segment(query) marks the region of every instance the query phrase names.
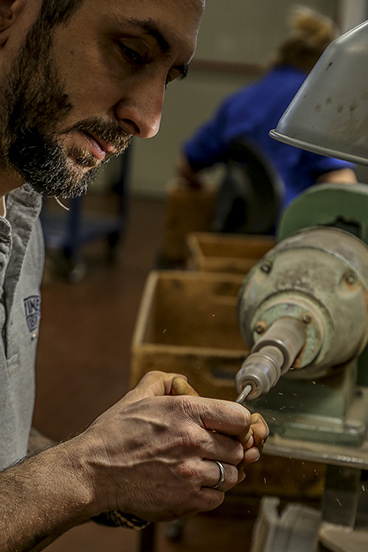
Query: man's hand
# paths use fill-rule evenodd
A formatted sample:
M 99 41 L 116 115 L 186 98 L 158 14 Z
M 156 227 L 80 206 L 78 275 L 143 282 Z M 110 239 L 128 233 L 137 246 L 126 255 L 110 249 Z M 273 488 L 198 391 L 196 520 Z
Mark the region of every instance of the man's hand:
M 82 434 L 39 453 L 0 474 L 0 549 L 9 552 L 16 550 L 42 550 L 58 536 L 74 526 L 105 512 L 118 511 L 147 520 L 166 520 L 216 508 L 223 501 L 224 493 L 244 478 L 243 468 L 248 463 L 257 460 L 268 430 L 264 420 L 258 415 L 251 416 L 249 411 L 237 403 L 194 396 L 174 396 L 173 381 L 178 375 L 153 372 L 146 375 L 135 389 L 102 415 Z M 224 466 L 224 481 L 215 489 L 220 480 L 221 468 L 217 461 Z
M 94 422 L 79 438 L 88 449 L 86 465 L 95 489 L 95 515 L 103 511 L 116 510 L 132 514 L 147 520 L 168 520 L 185 515 L 213 509 L 220 505 L 224 498 L 224 493 L 244 478 L 243 466 L 258 459 L 262 442 L 269 432 L 262 418 L 252 418 L 248 410 L 233 402 L 189 396 L 172 396 L 172 383 L 177 374 L 151 372 L 144 377 L 136 388 Z M 225 480 L 219 489 L 210 488 L 217 484 L 220 476 L 219 467 L 214 461 L 220 461 L 225 469 Z

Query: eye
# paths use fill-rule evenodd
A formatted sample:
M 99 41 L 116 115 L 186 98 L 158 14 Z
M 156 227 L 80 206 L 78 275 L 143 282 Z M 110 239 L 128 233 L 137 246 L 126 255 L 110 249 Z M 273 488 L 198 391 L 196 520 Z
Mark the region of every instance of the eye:
M 187 76 L 188 72 L 188 66 L 180 66 L 176 67 L 173 67 L 169 73 L 166 82 L 166 86 L 171 82 L 172 82 L 177 79 L 183 79 Z
M 145 56 L 140 54 L 140 53 L 124 44 L 120 43 L 119 46 L 125 58 L 130 62 L 136 65 L 143 66 L 146 62 Z

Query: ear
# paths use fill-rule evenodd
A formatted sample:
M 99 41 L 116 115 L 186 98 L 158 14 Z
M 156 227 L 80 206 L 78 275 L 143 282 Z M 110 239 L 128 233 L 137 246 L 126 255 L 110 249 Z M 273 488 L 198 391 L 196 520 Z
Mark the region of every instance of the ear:
M 26 0 L 0 0 L 0 47 L 2 47 L 6 42 L 8 38 L 8 33 L 6 32 L 12 25 L 18 14 L 24 7 Z
M 10 25 L 13 15 L 12 6 L 15 0 L 0 0 L 0 31 L 4 30 L 6 28 Z

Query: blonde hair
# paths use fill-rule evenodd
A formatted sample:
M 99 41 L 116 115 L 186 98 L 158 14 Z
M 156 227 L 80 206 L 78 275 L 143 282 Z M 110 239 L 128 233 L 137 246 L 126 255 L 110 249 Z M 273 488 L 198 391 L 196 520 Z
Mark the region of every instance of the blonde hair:
M 330 18 L 308 7 L 298 5 L 293 7 L 290 14 L 289 23 L 291 30 L 289 35 L 279 48 L 277 54 L 274 64 L 288 64 L 309 72 L 315 64 L 326 48 L 339 34 L 337 26 Z

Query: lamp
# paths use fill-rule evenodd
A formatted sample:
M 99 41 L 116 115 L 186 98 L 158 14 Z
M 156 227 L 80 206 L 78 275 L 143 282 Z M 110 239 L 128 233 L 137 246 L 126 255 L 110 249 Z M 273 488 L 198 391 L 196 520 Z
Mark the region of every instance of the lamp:
M 280 120 L 276 128 L 270 132 L 270 136 L 282 142 L 317 153 L 350 161 L 359 164 L 368 165 L 368 20 L 339 37 L 330 44 L 306 79 Z

